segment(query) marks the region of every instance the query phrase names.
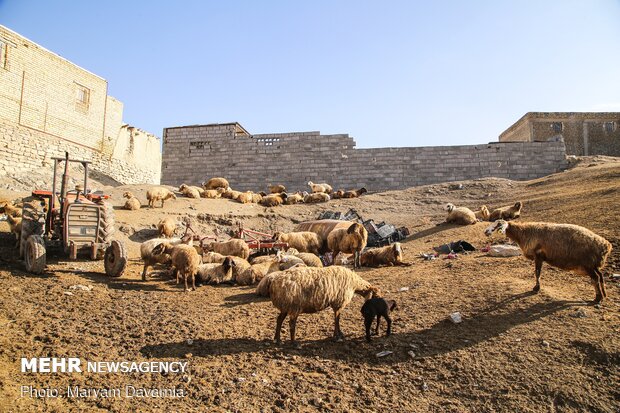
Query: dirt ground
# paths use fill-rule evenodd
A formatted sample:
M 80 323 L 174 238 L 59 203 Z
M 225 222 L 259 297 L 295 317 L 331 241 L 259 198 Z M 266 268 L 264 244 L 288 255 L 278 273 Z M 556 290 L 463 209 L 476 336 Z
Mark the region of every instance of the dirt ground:
M 462 189 L 451 183 L 369 194 L 359 199 L 332 201 L 326 204 L 267 208 L 224 200 L 169 200 L 163 209 L 116 210 L 117 236 L 129 246 L 131 261 L 125 276 L 115 280 L 104 276 L 102 262 L 69 261 L 59 256 L 48 257 L 48 269 L 39 277 L 24 272 L 5 221 L 0 226 L 0 411 L 255 411 L 266 412 L 315 411 L 482 412 L 508 411 L 531 412 L 620 412 L 620 287 L 609 275 L 620 272 L 620 159 L 590 157 L 571 170 L 525 183 L 493 178 L 462 182 Z M 155 236 L 154 225 L 162 216 L 188 217 L 204 234 L 226 231 L 237 225 L 264 231 L 287 230 L 325 210 L 345 211 L 352 206 L 364 217 L 409 227 L 412 235 L 403 243 L 410 267 L 363 269 L 358 272 L 398 302 L 391 337 L 375 337 L 370 344 L 365 342 L 361 313 L 362 297 L 355 297 L 342 316 L 342 328 L 347 337 L 344 342 L 332 342 L 333 318 L 331 310 L 301 316 L 296 330 L 302 348 L 272 344 L 277 312 L 269 301 L 255 296 L 253 287 L 205 286 L 190 294 L 157 271 L 146 283 L 140 280 L 139 242 Z M 611 241 L 614 248 L 605 271 L 608 299 L 600 306 L 593 306 L 594 290 L 588 279 L 544 265 L 540 294 L 532 294 L 534 264 L 523 257 L 493 258 L 479 251 L 453 259 L 425 261 L 418 256 L 438 245 L 463 238 L 479 248 L 489 242 L 483 233 L 488 222 L 464 227 L 437 223 L 444 219 L 443 204 L 450 202 L 468 207 L 508 205 L 518 200 L 525 202 L 521 220 L 571 223 L 586 226 Z M 77 357 L 90 361 L 189 361 L 189 374 L 21 374 L 20 357 Z M 21 398 L 20 386 L 63 388 L 76 385 L 93 388 L 122 388 L 129 384 L 136 387 L 183 389 L 188 395 L 180 398 Z M 130 188 L 144 203 L 147 186 L 102 187 L 112 193 L 115 207 L 122 205 L 121 193 Z M 449 314 L 458 311 L 464 316 L 461 324 L 450 323 Z M 25 193 L 4 190 L 0 196 L 11 200 Z M 73 290 L 68 287 L 79 284 L 95 287 L 90 291 Z M 393 352 L 385 357 L 376 357 L 382 351 Z M 497 233 L 492 240 L 503 241 Z

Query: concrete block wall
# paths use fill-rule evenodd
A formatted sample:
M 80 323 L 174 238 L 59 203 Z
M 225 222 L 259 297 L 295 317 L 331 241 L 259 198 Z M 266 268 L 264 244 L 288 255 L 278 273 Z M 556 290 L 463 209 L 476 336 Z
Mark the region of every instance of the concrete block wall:
M 206 179 L 216 176 L 226 177 L 234 188 L 240 190 L 265 190 L 270 183 L 281 183 L 291 190 L 306 190 L 308 181 L 330 183 L 336 188 L 354 189 L 364 186 L 373 191 L 404 188 L 420 185 L 493 176 L 518 180 L 530 179 L 556 172 L 566 167 L 565 149 L 563 142 L 527 142 L 458 146 L 434 147 L 356 149 L 354 140 L 347 135 L 322 135 L 316 132 L 235 136 L 233 124 L 165 128 L 162 161 L 162 183 L 176 186 L 182 183 L 199 184 Z

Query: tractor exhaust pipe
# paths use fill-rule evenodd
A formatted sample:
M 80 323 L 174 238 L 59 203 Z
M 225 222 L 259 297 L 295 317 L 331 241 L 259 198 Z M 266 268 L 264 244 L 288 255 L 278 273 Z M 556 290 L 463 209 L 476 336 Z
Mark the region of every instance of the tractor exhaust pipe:
M 61 202 L 60 206 L 61 210 L 61 217 L 64 217 L 64 208 L 63 206 L 66 195 L 67 188 L 68 182 L 68 177 L 69 157 L 69 153 L 65 151 L 65 162 L 63 176 L 62 174 L 61 187 L 60 196 Z

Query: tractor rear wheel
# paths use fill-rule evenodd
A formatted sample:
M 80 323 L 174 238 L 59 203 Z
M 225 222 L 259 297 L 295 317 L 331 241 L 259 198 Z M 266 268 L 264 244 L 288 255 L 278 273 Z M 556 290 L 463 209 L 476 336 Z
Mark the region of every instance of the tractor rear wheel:
M 31 273 L 38 274 L 42 273 L 44 271 L 46 264 L 46 248 L 42 237 L 38 235 L 30 235 L 25 244 L 24 258 L 26 270 Z
M 123 273 L 126 268 L 127 264 L 127 252 L 124 244 L 122 241 L 114 240 L 106 250 L 105 252 L 104 263 L 105 271 L 108 276 L 115 277 L 120 277 Z
M 37 201 L 32 201 L 30 202 L 24 202 L 22 209 L 22 227 L 20 239 L 19 252 L 20 259 L 24 257 L 25 250 L 27 241 L 31 235 L 42 235 L 44 231 L 43 224 L 39 220 L 39 219 L 43 213 L 38 207 Z
M 98 243 L 104 243 L 109 244 L 112 240 L 112 236 L 115 231 L 115 226 L 114 213 L 113 206 L 109 203 L 102 201 L 99 203 L 100 207 L 100 218 L 98 238 L 99 238 Z

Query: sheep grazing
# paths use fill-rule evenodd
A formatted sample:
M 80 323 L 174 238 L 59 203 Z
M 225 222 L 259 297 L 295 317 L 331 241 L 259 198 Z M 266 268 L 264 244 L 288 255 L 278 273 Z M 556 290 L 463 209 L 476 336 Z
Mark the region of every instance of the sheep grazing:
M 486 205 L 481 205 L 480 210 L 475 212 L 475 216 L 478 221 L 488 221 L 490 218 L 490 213 Z
M 310 267 L 296 267 L 291 269 L 274 274 L 261 287 L 259 283 L 260 292 L 268 294 L 273 304 L 280 312 L 277 318 L 275 334 L 275 340 L 279 345 L 282 324 L 285 318 L 289 315 L 289 322 L 291 341 L 295 343 L 296 320 L 301 313 L 314 313 L 330 307 L 334 310 L 335 320 L 334 338 L 343 340 L 344 336 L 340 328 L 340 314 L 356 293 L 368 299 L 378 294 L 378 290 L 354 272 L 343 267 L 316 268 Z
M 522 202 L 518 201 L 512 206 L 498 208 L 492 211 L 489 218 L 490 221 L 495 221 L 500 219 L 507 220 L 515 219 L 519 217 L 521 212 L 522 206 Z
M 278 194 L 271 194 L 261 198 L 260 204 L 266 207 L 272 207 L 282 205 L 286 200 L 288 196 L 286 193 L 282 193 Z
M 195 186 L 189 186 L 185 184 L 182 184 L 179 188 L 179 192 L 180 192 L 186 197 L 196 199 L 200 199 L 201 195 L 204 191 L 203 189 Z
M 233 238 L 228 241 L 224 242 L 214 242 L 206 243 L 204 246 L 205 251 L 212 251 L 221 254 L 225 256 L 235 256 L 240 257 L 244 259 L 248 258 L 250 254 L 249 248 L 247 244 L 244 240 Z
M 173 237 L 175 233 L 177 226 L 177 221 L 173 218 L 167 217 L 159 221 L 157 227 L 158 233 L 160 237 L 169 238 Z
M 282 233 L 278 232 L 274 233 L 273 238 L 278 241 L 287 243 L 289 248 L 293 248 L 300 252 L 308 252 L 318 255 L 323 243 L 319 235 L 313 232 L 306 231 L 304 232 L 298 232 Z
M 203 188 L 206 190 L 216 189 L 221 188 L 225 189 L 230 187 L 229 182 L 224 178 L 218 177 L 214 177 L 216 178 L 212 178 L 207 181 L 202 183 Z
M 450 223 L 461 225 L 466 225 L 475 224 L 477 221 L 476 217 L 473 211 L 465 207 L 456 207 L 450 203 L 443 208 L 448 212 L 448 215 L 445 222 Z
M 192 290 L 196 289 L 195 281 L 196 277 L 195 276 L 201 263 L 201 259 L 195 248 L 192 246 L 183 244 L 173 245 L 168 242 L 162 242 L 153 248 L 153 255 L 169 254 L 171 258 L 171 262 L 177 272 L 176 281 L 178 285 L 180 275 L 182 275 L 184 279 L 184 291 L 188 292 L 188 278 L 191 278 L 192 282 Z
M 280 184 L 274 185 L 269 184 L 268 189 L 271 194 L 276 194 L 286 192 L 286 190 L 285 186 Z
M 151 187 L 147 192 L 147 198 L 149 207 L 154 208 L 155 201 L 161 201 L 161 206 L 163 209 L 165 200 L 167 200 L 171 198 L 177 200 L 176 196 L 173 192 L 168 189 L 164 187 Z
M 218 284 L 226 282 L 232 282 L 234 278 L 233 275 L 233 270 L 235 266 L 235 263 L 232 257 L 226 257 L 222 263 L 204 263 L 199 265 L 196 274 L 198 281 L 203 284 L 210 283 Z
M 123 193 L 123 197 L 127 199 L 123 207 L 124 209 L 129 210 L 139 210 L 141 207 L 141 203 L 131 192 L 127 191 Z
M 171 259 L 170 254 L 153 254 L 153 250 L 156 246 L 165 242 L 173 246 L 182 243 L 181 239 L 174 239 L 156 238 L 143 242 L 140 246 L 141 257 L 144 263 L 144 266 L 142 274 L 142 281 L 146 280 L 148 268 L 157 264 L 171 264 Z
M 601 302 L 606 296 L 604 281 L 602 270 L 612 249 L 611 244 L 606 239 L 583 227 L 570 224 L 561 224 L 538 222 L 519 223 L 502 220 L 497 220 L 484 231 L 488 237 L 496 230 L 504 234 L 519 245 L 525 257 L 535 262 L 536 283 L 532 291 L 539 292 L 541 272 L 543 262 L 558 268 L 590 276 L 596 292 L 595 302 Z
M 315 193 L 309 194 L 304 197 L 304 203 L 314 203 L 327 202 L 331 199 L 329 195 L 327 193 L 317 192 Z
M 312 193 L 325 193 L 329 194 L 333 191 L 332 187 L 328 184 L 324 183 L 320 184 L 314 184 L 313 182 L 309 181 L 307 185 L 311 187 Z
M 327 243 L 328 249 L 332 252 L 334 260 L 341 251 L 348 254 L 354 254 L 354 268 L 358 268 L 361 267 L 361 252 L 366 247 L 368 235 L 367 231 L 360 223 L 353 223 L 346 229 L 342 228 L 333 230 L 327 237 Z
M 22 222 L 22 218 L 20 217 L 15 217 L 11 214 L 7 214 L 6 217 L 10 228 L 10 232 L 14 234 L 16 238 L 16 247 L 19 247 L 20 243 L 21 236 Z
M 391 327 L 392 321 L 389 315 L 390 312 L 396 309 L 397 305 L 394 300 L 387 300 L 383 298 L 371 298 L 364 303 L 361 309 L 361 312 L 364 318 L 366 341 L 371 342 L 371 334 L 370 332 L 372 323 L 376 316 L 376 322 L 375 335 L 378 335 L 381 317 L 385 318 L 387 325 L 386 336 L 391 335 Z
M 394 243 L 394 244 L 378 248 L 368 250 L 362 253 L 360 258 L 361 266 L 372 267 L 377 267 L 382 265 L 391 266 L 410 266 L 411 264 L 403 262 L 403 249 L 400 243 Z
M 342 194 L 342 198 L 356 198 L 361 196 L 362 194 L 367 193 L 367 192 L 366 188 L 363 187 L 357 190 L 353 190 L 347 191 Z
M 4 205 L 0 206 L 0 214 L 4 214 L 12 216 L 16 218 L 22 216 L 22 206 L 17 205 L 13 205 L 7 202 Z
M 295 194 L 287 196 L 287 198 L 285 202 L 287 205 L 291 205 L 299 203 L 303 203 L 304 199 L 304 197 L 303 195 L 299 193 L 295 193 Z

